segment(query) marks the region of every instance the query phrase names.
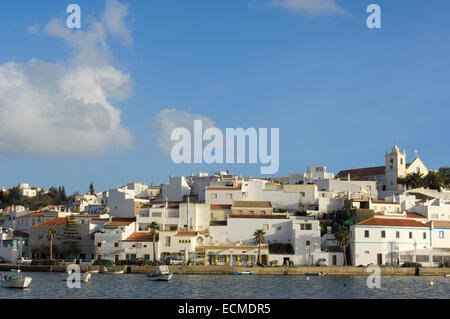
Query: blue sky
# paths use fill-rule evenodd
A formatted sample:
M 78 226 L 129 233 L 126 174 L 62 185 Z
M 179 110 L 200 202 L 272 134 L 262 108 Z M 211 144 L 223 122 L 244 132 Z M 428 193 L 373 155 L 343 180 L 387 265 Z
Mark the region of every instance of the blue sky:
M 32 137 L 21 133 L 21 117 L 14 117 L 14 127 L 0 132 L 1 185 L 8 187 L 23 182 L 45 187 L 64 185 L 68 191 L 86 192 L 91 181 L 99 191 L 134 181 L 159 184 L 167 181 L 169 175 L 189 175 L 200 170 L 208 172 L 229 168 L 233 173 L 259 177 L 259 164 L 238 165 L 174 164 L 158 145 L 155 116 L 164 109 L 173 109 L 210 118 L 218 128 L 254 127 L 280 128 L 280 168 L 277 176 L 286 176 L 292 172 L 301 172 L 311 165 L 326 165 L 329 171 L 379 165 L 384 165 L 384 152 L 396 144 L 407 152 L 407 160 L 412 160 L 416 149 L 428 168 L 435 169 L 449 164 L 450 153 L 448 128 L 450 92 L 450 40 L 449 2 L 444 0 L 428 1 L 367 1 L 319 0 L 337 5 L 342 11 L 331 11 L 312 14 L 307 9 L 295 10 L 296 0 L 278 2 L 278 7 L 269 0 L 204 1 L 130 1 L 125 19 L 128 35 L 111 32 L 107 39 L 109 59 L 104 66 L 113 66 L 119 73 L 122 83 L 133 90 L 120 99 L 113 96 L 107 99 L 115 110 L 120 110 L 120 122 L 108 136 L 110 140 L 122 139 L 108 150 L 94 151 L 96 144 L 82 152 L 60 151 L 61 144 L 41 140 L 44 146 L 37 151 L 35 138 L 51 133 L 48 122 L 40 122 L 44 115 L 35 110 L 39 116 L 33 123 Z M 105 8 L 105 1 L 67 1 L 11 1 L 3 3 L 0 12 L 0 69 L 13 61 L 18 69 L 33 59 L 53 64 L 68 64 L 77 54 L 70 37 L 42 31 L 52 19 L 66 19 L 65 7 L 71 3 L 78 3 L 82 10 L 82 32 L 89 28 L 90 23 L 99 20 Z M 381 6 L 382 29 L 375 30 L 366 28 L 366 6 L 375 2 Z M 67 141 L 68 148 L 76 149 L 84 141 L 78 137 L 78 142 Z M 0 111 L 8 95 L 2 95 L 0 86 Z M 3 146 L 4 140 L 12 140 L 17 144 Z M 78 109 L 74 108 L 73 118 L 81 117 Z M 0 120 L 0 124 L 9 123 L 9 115 Z M 123 45 L 124 36 L 131 41 Z M 41 85 L 48 83 L 43 76 Z

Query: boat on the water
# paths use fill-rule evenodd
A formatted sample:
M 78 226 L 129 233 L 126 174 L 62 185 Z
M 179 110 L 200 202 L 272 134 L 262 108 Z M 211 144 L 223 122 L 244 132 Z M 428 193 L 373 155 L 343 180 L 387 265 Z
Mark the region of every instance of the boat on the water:
M 304 274 L 307 276 L 322 276 L 326 275 L 322 272 L 308 272 Z
M 448 278 L 449 276 L 450 278 L 450 274 L 445 274 L 444 276 Z
M 91 279 L 92 274 L 89 272 L 84 272 L 86 273 L 82 273 L 81 276 L 81 280 L 86 283 L 89 282 L 90 278 Z
M 124 274 L 125 270 L 126 269 L 118 269 L 120 270 L 115 270 L 107 272 L 110 274 Z
M 0 274 L 1 278 L 0 282 L 0 286 L 6 288 L 13 288 L 24 289 L 28 288 L 32 280 L 32 278 L 28 276 L 24 276 L 20 274 L 14 275 L 7 275 L 3 276 L 3 274 Z
M 249 275 L 254 274 L 250 271 L 233 271 L 233 274 L 236 275 Z
M 150 280 L 157 281 L 169 281 L 173 276 L 173 275 L 169 270 L 168 266 L 157 266 L 157 269 L 152 274 L 148 275 L 147 274 L 147 278 Z

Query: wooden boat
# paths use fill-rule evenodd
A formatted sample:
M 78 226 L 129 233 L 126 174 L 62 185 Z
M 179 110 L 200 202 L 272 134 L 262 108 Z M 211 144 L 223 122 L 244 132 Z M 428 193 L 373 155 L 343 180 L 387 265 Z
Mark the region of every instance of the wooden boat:
M 157 266 L 157 269 L 152 274 L 148 275 L 147 274 L 147 278 L 150 280 L 157 281 L 170 281 L 173 276 L 173 274 L 169 271 L 168 266 Z
M 24 289 L 28 288 L 32 280 L 32 278 L 27 276 L 20 275 L 20 274 L 11 276 L 7 275 L 3 276 L 4 275 L 0 274 L 1 278 L 0 282 L 0 286 L 6 288 L 13 288 Z
M 446 278 L 450 277 L 450 274 L 445 274 L 444 277 L 448 277 Z
M 308 272 L 304 274 L 307 276 L 324 276 L 324 273 L 322 272 Z
M 110 271 L 107 273 L 112 274 L 124 274 L 125 270 L 126 269 L 120 269 L 118 270 Z
M 236 275 L 249 275 L 254 274 L 250 271 L 233 271 L 233 274 Z
M 96 269 L 92 269 L 88 271 L 92 274 L 96 274 L 100 272 L 99 267 Z

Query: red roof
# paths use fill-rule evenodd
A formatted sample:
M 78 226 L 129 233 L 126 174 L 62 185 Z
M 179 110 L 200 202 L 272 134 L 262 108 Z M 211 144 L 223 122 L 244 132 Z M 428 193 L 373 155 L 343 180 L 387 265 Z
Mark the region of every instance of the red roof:
M 176 236 L 189 237 L 194 237 L 198 235 L 198 232 L 194 231 L 180 231 L 176 233 Z
M 104 226 L 127 226 L 134 222 L 135 222 L 135 218 L 127 218 L 113 217 L 111 221 L 111 222 L 104 224 Z
M 257 214 L 249 215 L 251 214 L 231 214 L 227 216 L 229 217 L 227 218 L 252 218 L 271 219 L 286 219 L 288 218 L 287 215 L 268 214 L 267 215 Z
M 406 212 L 406 217 L 409 218 L 421 218 L 426 219 L 426 217 L 422 215 L 415 213 L 410 212 Z
M 358 177 L 363 177 L 379 175 L 384 175 L 385 173 L 385 166 L 378 166 L 374 167 L 360 168 L 357 169 L 343 170 L 339 172 L 336 176 L 336 178 L 342 178 L 347 177 L 349 173 L 353 178 Z
M 231 205 L 214 204 L 211 204 L 210 207 L 210 209 L 231 209 Z
M 52 219 L 51 219 L 39 224 L 32 226 L 33 227 L 65 227 L 67 224 L 68 219 L 66 218 L 60 218 L 56 217 Z
M 356 226 L 382 226 L 403 227 L 412 227 L 429 228 L 428 226 L 420 222 L 414 220 L 408 219 L 401 219 L 385 218 L 381 218 L 373 217 L 356 224 Z
M 206 187 L 206 190 L 241 190 L 242 188 L 242 184 L 239 184 L 235 187 L 210 187 L 212 186 Z
M 399 205 L 399 203 L 392 202 L 390 201 L 374 200 L 373 199 L 372 203 L 379 204 L 388 204 L 395 205 Z
M 135 232 L 132 234 L 126 239 L 123 241 L 134 242 L 153 242 L 153 236 L 148 232 Z M 159 240 L 159 236 L 157 233 L 155 240 L 156 242 Z

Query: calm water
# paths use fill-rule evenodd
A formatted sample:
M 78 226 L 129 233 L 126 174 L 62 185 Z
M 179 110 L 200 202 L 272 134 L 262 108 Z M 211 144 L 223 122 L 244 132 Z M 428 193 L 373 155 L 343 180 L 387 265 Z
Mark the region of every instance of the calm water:
M 158 282 L 146 280 L 145 275 L 135 274 L 114 275 L 108 274 L 93 274 L 90 283 L 82 283 L 81 289 L 68 289 L 65 281 L 66 275 L 61 273 L 23 273 L 31 276 L 33 280 L 29 289 L 25 290 L 16 290 L 0 288 L 0 299 L 9 298 L 66 298 L 77 299 L 81 298 L 132 299 L 166 298 L 185 299 L 219 298 L 230 299 L 246 298 L 250 299 L 265 298 L 271 299 L 308 298 L 336 298 L 340 299 L 355 298 L 450 298 L 450 278 L 425 276 L 421 277 L 409 276 L 382 276 L 380 289 L 367 289 L 365 276 L 338 276 L 310 277 L 308 281 L 305 275 L 252 275 L 248 276 L 218 275 L 174 275 L 172 282 Z M 429 286 L 429 281 L 434 281 L 434 286 Z

